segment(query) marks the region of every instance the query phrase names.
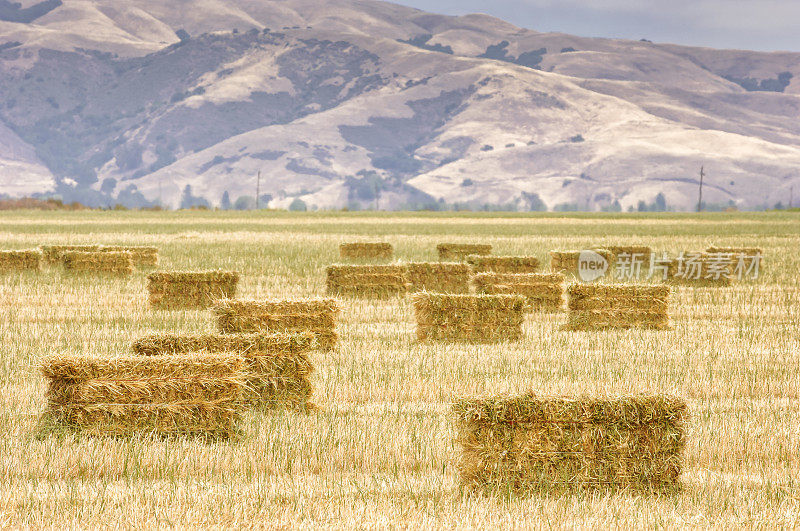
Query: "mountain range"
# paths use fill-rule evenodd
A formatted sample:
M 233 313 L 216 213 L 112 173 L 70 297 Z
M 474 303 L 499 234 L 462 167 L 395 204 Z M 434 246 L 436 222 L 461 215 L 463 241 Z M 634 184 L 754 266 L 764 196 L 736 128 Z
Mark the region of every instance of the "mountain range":
M 519 210 L 695 209 L 701 166 L 705 173 L 703 195 L 707 208 L 756 209 L 788 204 L 800 191 L 800 53 L 725 50 L 537 32 L 485 15 L 445 16 L 373 0 L 126 0 L 51 0 L 16 3 L 0 0 L 0 197 L 53 196 L 94 206 L 114 205 L 184 207 L 203 205 L 242 208 L 261 207 L 303 209 L 509 208 Z

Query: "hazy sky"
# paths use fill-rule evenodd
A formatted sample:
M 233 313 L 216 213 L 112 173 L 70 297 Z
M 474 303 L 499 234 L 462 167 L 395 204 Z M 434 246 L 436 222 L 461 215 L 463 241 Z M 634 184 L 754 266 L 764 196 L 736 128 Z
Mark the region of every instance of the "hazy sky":
M 653 41 L 716 47 L 774 51 L 779 50 L 800 51 L 800 0 L 675 0 L 659 1 L 625 0 L 392 0 L 397 3 L 435 12 L 454 15 L 478 12 L 486 13 L 534 30 L 560 32 L 592 37 L 645 38 Z

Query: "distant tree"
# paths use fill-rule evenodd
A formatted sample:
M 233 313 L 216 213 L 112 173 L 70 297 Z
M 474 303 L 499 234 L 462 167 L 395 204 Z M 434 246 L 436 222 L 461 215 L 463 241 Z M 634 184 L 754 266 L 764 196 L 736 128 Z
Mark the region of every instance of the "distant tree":
M 190 35 L 186 30 L 182 29 L 178 29 L 176 32 L 176 36 L 180 39 L 181 42 L 185 42 L 191 39 Z
M 295 198 L 289 206 L 289 211 L 300 211 L 304 212 L 307 211 L 307 205 L 303 200 L 299 198 Z
M 251 210 L 255 208 L 256 203 L 255 199 L 251 196 L 240 196 L 234 203 L 234 210 Z
M 463 180 L 462 179 L 461 186 L 464 187 L 468 187 L 473 185 L 474 183 L 472 179 L 468 178 L 467 178 Z
M 208 208 L 209 206 L 208 202 L 203 198 L 194 196 L 192 190 L 191 185 L 187 184 L 183 191 L 180 206 L 181 209 L 189 209 L 193 207 L 203 207 Z
M 582 134 L 577 134 L 569 139 L 571 143 L 572 142 L 574 143 L 583 142 L 585 140 Z
M 656 197 L 653 206 L 652 210 L 658 212 L 663 212 L 667 210 L 666 200 L 663 193 L 659 193 Z
M 220 208 L 224 210 L 229 210 L 233 207 L 230 200 L 229 193 L 227 190 L 223 193 L 220 204 Z

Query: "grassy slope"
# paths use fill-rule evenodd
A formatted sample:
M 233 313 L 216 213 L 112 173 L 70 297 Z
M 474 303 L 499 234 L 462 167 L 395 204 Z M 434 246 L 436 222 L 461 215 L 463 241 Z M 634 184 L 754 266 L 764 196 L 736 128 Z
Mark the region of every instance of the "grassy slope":
M 800 525 L 800 405 L 800 335 L 798 214 L 504 216 L 417 214 L 141 213 L 131 212 L 73 213 L 3 212 L 0 216 L 0 248 L 26 248 L 49 242 L 155 244 L 161 248 L 164 268 L 235 268 L 243 273 L 240 298 L 323 294 L 324 266 L 337 260 L 337 243 L 376 236 L 395 244 L 399 258 L 435 259 L 435 244 L 446 240 L 491 242 L 497 254 L 532 254 L 544 259 L 548 250 L 620 242 L 647 243 L 660 252 L 700 249 L 710 244 L 758 245 L 765 249 L 767 271 L 761 280 L 721 291 L 681 289 L 675 296 L 673 332 L 559 332 L 564 316 L 529 316 L 523 342 L 489 346 L 420 346 L 413 341 L 413 315 L 408 302 L 344 302 L 338 351 L 314 355 L 316 396 L 323 412 L 307 417 L 292 414 L 248 415 L 244 440 L 211 444 L 193 441 L 101 440 L 34 436 L 37 416 L 44 406 L 44 384 L 34 365 L 44 356 L 55 351 L 107 355 L 126 351 L 131 338 L 156 331 L 210 331 L 214 327 L 208 312 L 151 312 L 146 304 L 144 274 L 125 281 L 70 278 L 55 268 L 38 275 L 10 275 L 0 278 L 0 517 L 1 525 L 204 525 L 279 524 L 476 526 L 557 525 L 622 527 Z M 645 498 L 622 495 L 581 495 L 519 499 L 473 498 L 457 488 L 448 402 L 456 396 L 532 389 L 549 394 L 667 392 L 687 398 L 692 412 L 683 494 L 674 498 Z

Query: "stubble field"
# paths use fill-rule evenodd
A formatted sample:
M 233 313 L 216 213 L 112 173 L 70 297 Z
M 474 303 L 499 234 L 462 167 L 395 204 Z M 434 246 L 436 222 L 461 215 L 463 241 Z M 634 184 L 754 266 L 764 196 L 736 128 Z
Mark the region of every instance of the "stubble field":
M 36 366 L 48 354 L 67 353 L 106 356 L 128 353 L 132 339 L 157 332 L 212 332 L 215 326 L 210 311 L 152 311 L 147 304 L 145 271 L 123 280 L 68 275 L 56 266 L 37 274 L 8 274 L 0 277 L 0 526 L 79 526 L 434 527 L 457 528 L 590 527 L 650 528 L 659 527 L 762 528 L 800 527 L 800 214 L 630 215 L 568 217 L 358 213 L 318 214 L 201 212 L 105 212 L 65 213 L 7 212 L 0 214 L 0 249 L 22 249 L 50 243 L 154 245 L 160 248 L 161 269 L 228 269 L 242 273 L 237 298 L 282 298 L 324 295 L 325 266 L 338 261 L 339 242 L 388 240 L 401 260 L 436 260 L 435 244 L 445 241 L 492 243 L 495 254 L 536 255 L 546 264 L 548 250 L 642 242 L 660 253 L 704 249 L 710 244 L 763 247 L 766 265 L 759 279 L 724 288 L 677 288 L 672 297 L 672 331 L 561 332 L 565 314 L 527 315 L 523 341 L 494 345 L 420 344 L 415 341 L 413 313 L 409 299 L 381 301 L 341 300 L 340 345 L 333 353 L 313 352 L 315 401 L 321 410 L 308 415 L 289 412 L 245 414 L 242 438 L 226 441 L 145 438 L 111 439 L 42 432 L 37 423 L 45 404 L 45 383 Z M 529 391 L 550 395 L 615 395 L 643 392 L 671 394 L 686 399 L 690 409 L 682 493 L 672 496 L 595 492 L 525 497 L 476 495 L 462 490 L 457 481 L 450 402 L 456 397 Z

